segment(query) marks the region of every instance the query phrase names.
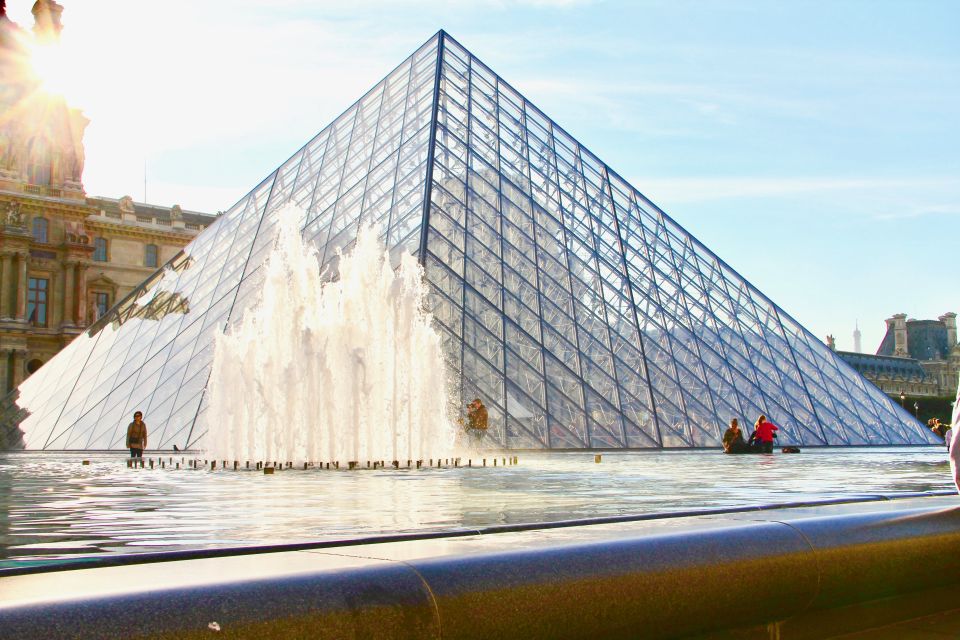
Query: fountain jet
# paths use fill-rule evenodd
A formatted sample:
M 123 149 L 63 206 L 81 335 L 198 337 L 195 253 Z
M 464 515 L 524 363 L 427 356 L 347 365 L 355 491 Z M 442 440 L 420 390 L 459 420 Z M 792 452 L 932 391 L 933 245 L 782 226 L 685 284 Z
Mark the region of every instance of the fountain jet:
M 315 247 L 304 242 L 299 231 L 304 212 L 290 205 L 279 213 L 278 234 L 263 276 L 259 301 L 230 329 L 217 337 L 208 394 L 206 449 L 214 459 L 255 460 L 288 460 L 298 462 L 421 459 L 454 453 L 455 431 L 447 415 L 447 380 L 440 339 L 423 307 L 427 288 L 420 265 L 412 255 L 404 254 L 396 271 L 372 227 L 361 229 L 352 252 L 340 256 L 337 280 L 323 276 Z

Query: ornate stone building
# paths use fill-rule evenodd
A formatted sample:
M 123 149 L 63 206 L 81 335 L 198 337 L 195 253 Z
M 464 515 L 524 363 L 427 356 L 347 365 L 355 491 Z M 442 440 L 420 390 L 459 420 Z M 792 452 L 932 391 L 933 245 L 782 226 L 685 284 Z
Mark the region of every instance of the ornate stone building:
M 30 68 L 29 43 L 55 40 L 59 36 L 62 7 L 50 0 L 40 0 L 32 7 L 36 25 L 30 35 L 6 18 L 4 0 L 0 0 L 0 390 L 7 391 L 20 383 L 120 299 L 181 250 L 197 233 L 214 220 L 214 216 L 182 210 L 179 206 L 165 207 L 133 202 L 128 195 L 119 199 L 87 196 L 81 183 L 84 164 L 83 134 L 88 121 L 79 110 L 68 105 L 62 97 L 45 92 Z
M 886 320 L 887 331 L 875 355 L 850 352 L 837 352 L 841 357 L 868 379 L 890 396 L 897 397 L 901 394 L 913 397 L 952 397 L 956 390 L 960 373 L 960 345 L 957 338 L 957 314 L 949 311 L 935 320 L 908 320 L 906 314 L 896 314 Z M 827 343 L 834 349 L 832 337 L 828 337 Z

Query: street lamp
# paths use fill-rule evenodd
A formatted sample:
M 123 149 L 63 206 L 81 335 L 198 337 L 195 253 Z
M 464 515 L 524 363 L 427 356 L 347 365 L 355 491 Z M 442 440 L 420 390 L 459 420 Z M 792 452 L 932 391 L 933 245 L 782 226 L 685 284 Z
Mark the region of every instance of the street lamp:
M 918 402 L 914 402 L 915 416 L 918 420 L 918 413 L 919 407 Z
M 905 396 L 904 392 L 901 390 L 899 396 L 901 404 L 901 407 L 904 408 L 904 404 Z

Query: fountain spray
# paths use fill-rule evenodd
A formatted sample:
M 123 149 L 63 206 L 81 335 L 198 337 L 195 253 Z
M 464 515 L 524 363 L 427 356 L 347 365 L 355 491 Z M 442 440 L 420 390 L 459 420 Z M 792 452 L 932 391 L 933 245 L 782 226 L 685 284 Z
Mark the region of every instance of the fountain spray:
M 447 415 L 447 379 L 440 338 L 423 306 L 427 288 L 420 265 L 412 255 L 403 254 L 395 271 L 373 228 L 363 227 L 351 252 L 340 256 L 337 280 L 323 276 L 315 247 L 303 242 L 299 228 L 304 212 L 290 205 L 279 211 L 275 247 L 265 264 L 260 300 L 233 326 L 217 337 L 208 394 L 206 449 L 213 459 L 296 462 L 387 460 L 417 460 L 454 455 L 455 430 Z

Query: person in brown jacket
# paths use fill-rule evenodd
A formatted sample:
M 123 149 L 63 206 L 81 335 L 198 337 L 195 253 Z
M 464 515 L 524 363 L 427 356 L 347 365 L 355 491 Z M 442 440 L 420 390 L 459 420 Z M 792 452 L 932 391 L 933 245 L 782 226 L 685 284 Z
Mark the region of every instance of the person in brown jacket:
M 725 432 L 723 436 L 723 445 L 724 453 L 732 454 L 749 453 L 749 448 L 744 440 L 742 432 L 739 427 L 738 419 L 734 418 L 730 421 L 730 426 Z
M 143 451 L 147 445 L 147 425 L 142 419 L 142 412 L 136 411 L 134 414 L 134 420 L 128 425 L 126 441 L 126 445 L 130 450 L 131 457 L 136 458 L 142 458 Z
M 468 432 L 479 442 L 486 433 L 488 426 L 488 411 L 479 398 L 475 398 L 467 407 L 468 426 Z

